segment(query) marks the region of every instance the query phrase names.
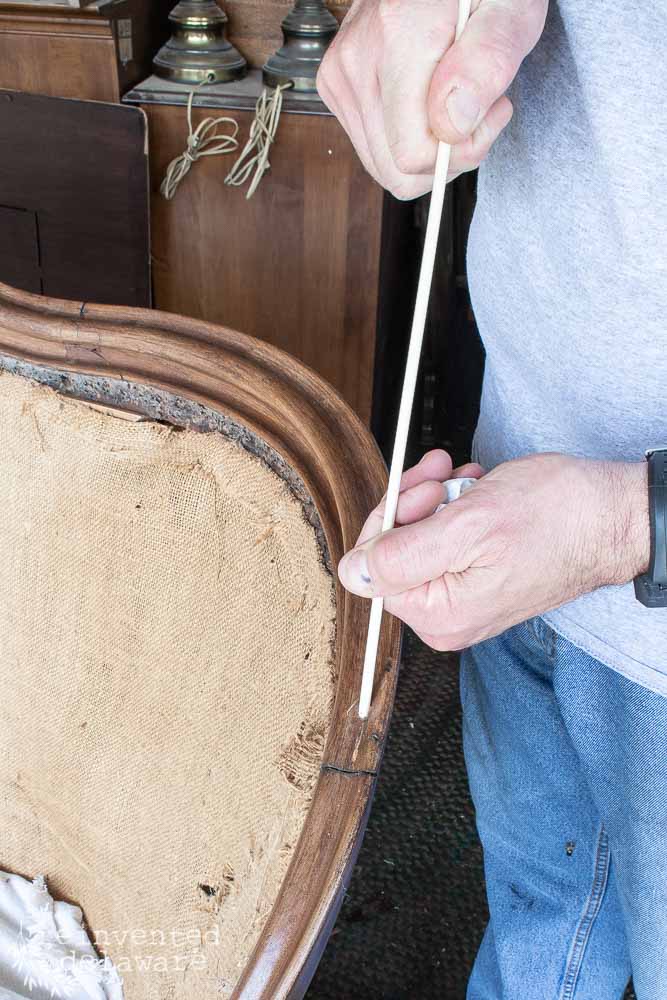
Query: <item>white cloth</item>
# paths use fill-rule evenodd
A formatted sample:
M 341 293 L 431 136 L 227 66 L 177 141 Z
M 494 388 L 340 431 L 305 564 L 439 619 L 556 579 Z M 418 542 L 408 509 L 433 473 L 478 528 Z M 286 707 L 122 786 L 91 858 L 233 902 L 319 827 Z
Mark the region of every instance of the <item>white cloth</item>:
M 475 485 L 477 480 L 473 478 L 462 477 L 443 482 L 444 492 L 444 497 L 443 501 L 436 509 L 436 514 L 448 504 L 456 500 L 464 493 Z
M 42 877 L 30 882 L 16 875 L 0 872 L 0 1000 L 123 1000 L 122 983 L 116 970 L 108 959 L 99 959 L 82 924 L 82 912 L 77 906 L 53 900 Z

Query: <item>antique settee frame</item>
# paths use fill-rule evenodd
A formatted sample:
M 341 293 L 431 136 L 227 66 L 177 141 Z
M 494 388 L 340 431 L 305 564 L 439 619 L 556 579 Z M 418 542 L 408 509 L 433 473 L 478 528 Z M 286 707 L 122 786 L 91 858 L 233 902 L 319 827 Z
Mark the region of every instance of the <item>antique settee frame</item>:
M 147 390 L 156 389 L 186 404 L 180 421 L 188 423 L 187 403 L 206 407 L 248 430 L 283 461 L 288 474 L 303 488 L 315 507 L 332 567 L 354 542 L 368 510 L 378 502 L 386 478 L 382 459 L 367 429 L 330 386 L 290 356 L 266 344 L 227 329 L 156 311 L 57 300 L 34 296 L 0 284 L 0 355 L 20 361 L 26 374 L 36 365 L 47 381 L 67 394 L 142 412 Z M 376 684 L 369 719 L 358 719 L 357 705 L 369 604 L 350 595 L 336 582 L 336 690 L 329 731 L 312 803 L 283 886 L 251 957 L 233 993 L 235 1000 L 277 1000 L 304 995 L 332 928 L 361 843 L 387 735 L 398 670 L 400 631 L 397 621 L 388 617 L 383 626 Z

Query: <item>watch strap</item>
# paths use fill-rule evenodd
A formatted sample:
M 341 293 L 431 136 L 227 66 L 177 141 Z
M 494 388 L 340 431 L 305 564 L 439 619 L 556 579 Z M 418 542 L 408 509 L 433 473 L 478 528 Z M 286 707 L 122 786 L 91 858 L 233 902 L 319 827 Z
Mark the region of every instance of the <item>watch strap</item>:
M 650 559 L 648 571 L 634 579 L 636 598 L 648 608 L 667 607 L 667 449 L 655 449 L 647 452 L 650 535 Z

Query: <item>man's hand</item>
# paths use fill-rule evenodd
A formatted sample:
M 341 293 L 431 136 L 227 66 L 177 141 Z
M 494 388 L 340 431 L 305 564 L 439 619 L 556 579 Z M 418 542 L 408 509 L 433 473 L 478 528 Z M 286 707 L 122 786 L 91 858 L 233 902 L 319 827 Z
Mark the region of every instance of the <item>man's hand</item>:
M 539 454 L 502 464 L 485 476 L 479 467 L 465 466 L 453 474 L 481 476 L 480 481 L 460 498 L 434 514 L 444 495 L 440 481 L 451 476 L 451 462 L 445 452 L 431 452 L 403 477 L 396 528 L 380 535 L 382 505 L 371 514 L 355 548 L 341 560 L 338 573 L 346 589 L 364 597 L 385 596 L 385 608 L 408 624 L 434 649 L 462 649 L 603 585 L 626 583 L 648 567 L 650 542 L 646 464 L 599 462 L 555 454 Z
M 453 45 L 459 0 L 355 0 L 320 68 L 317 81 L 320 96 L 341 121 L 368 173 L 400 199 L 415 198 L 431 189 L 438 139 L 454 144 L 449 177 L 477 167 L 512 116 L 512 105 L 504 94 L 522 62 L 541 36 L 549 0 L 473 0 L 471 17 L 458 43 Z

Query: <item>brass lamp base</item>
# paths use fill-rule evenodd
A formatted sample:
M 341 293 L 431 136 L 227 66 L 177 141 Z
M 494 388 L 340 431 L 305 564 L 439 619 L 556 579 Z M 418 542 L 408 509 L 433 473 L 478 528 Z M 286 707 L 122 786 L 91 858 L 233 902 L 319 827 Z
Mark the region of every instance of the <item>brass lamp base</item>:
M 227 17 L 214 0 L 181 0 L 168 16 L 173 28 L 172 37 L 160 50 L 152 62 L 158 76 L 182 83 L 194 84 L 229 81 L 243 77 L 247 71 L 247 62 L 225 36 Z
M 292 83 L 294 90 L 302 92 L 316 92 L 315 79 L 322 59 L 338 28 L 338 22 L 327 8 L 324 0 L 296 0 L 294 7 L 282 22 L 284 45 L 269 58 L 263 68 L 264 82 L 271 87 Z

